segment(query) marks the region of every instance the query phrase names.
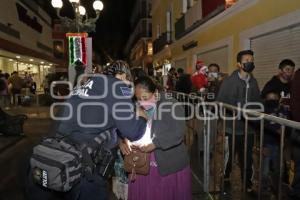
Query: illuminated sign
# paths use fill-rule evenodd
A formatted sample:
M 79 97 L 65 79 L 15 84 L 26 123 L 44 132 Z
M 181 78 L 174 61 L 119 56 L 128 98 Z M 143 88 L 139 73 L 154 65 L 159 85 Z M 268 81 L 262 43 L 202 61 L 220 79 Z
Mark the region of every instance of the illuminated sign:
M 68 42 L 69 46 L 69 60 L 70 64 L 72 64 L 76 62 L 78 60 L 82 62 L 85 66 L 87 63 L 87 38 L 88 34 L 86 33 L 67 33 Z

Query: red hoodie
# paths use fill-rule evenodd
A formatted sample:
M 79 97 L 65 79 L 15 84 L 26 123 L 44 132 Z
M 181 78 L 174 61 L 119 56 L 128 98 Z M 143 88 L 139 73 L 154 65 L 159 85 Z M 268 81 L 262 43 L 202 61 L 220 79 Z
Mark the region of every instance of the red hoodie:
M 300 70 L 299 68 L 296 72 L 292 82 L 291 91 L 291 103 L 292 119 L 295 121 L 300 122 Z

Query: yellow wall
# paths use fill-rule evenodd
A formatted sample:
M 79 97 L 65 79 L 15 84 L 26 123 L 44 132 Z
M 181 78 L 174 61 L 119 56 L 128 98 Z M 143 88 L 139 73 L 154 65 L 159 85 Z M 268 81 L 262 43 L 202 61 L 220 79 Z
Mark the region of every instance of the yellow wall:
M 158 23 L 160 25 L 161 33 L 165 32 L 166 30 L 166 13 L 169 7 L 172 0 L 160 0 L 159 6 L 157 8 L 153 13 L 152 18 L 152 22 L 153 38 L 155 41 L 157 34 L 157 27 Z
M 181 11 L 182 13 L 182 7 L 181 0 L 160 0 L 159 6 L 157 8 L 153 13 L 152 17 L 153 33 L 153 37 L 155 40 L 157 33 L 157 25 L 160 24 L 161 28 L 161 33 L 167 32 L 166 31 L 166 12 L 173 7 L 173 14 L 172 16 L 173 26 L 172 30 L 176 30 L 175 29 L 175 23 L 179 17 L 180 18 L 182 16 Z M 175 32 L 173 31 L 173 35 L 175 35 Z
M 300 9 L 300 0 L 258 0 L 258 2 L 252 6 L 241 12 L 225 20 L 210 27 L 206 30 L 202 32 L 197 32 L 192 35 L 189 35 L 183 39 L 176 41 L 170 46 L 172 54 L 172 58 L 179 58 L 183 53 L 187 54 L 182 49 L 182 45 L 189 41 L 194 40 L 198 41 L 198 47 L 205 46 L 229 37 L 233 37 L 233 57 L 230 61 L 229 71 L 235 70 L 235 56 L 240 49 L 240 34 L 241 32 L 249 29 L 269 21 L 275 18 L 285 15 L 289 13 Z M 181 1 L 177 0 L 161 0 L 161 4 L 153 16 L 153 27 L 156 27 L 157 21 L 165 21 L 165 17 L 161 17 L 160 13 L 165 13 L 168 6 L 172 1 L 175 13 L 173 15 L 174 19 L 173 20 L 174 24 L 179 17 L 181 10 Z M 193 55 L 190 49 L 191 53 L 187 55 L 188 62 L 188 66 L 192 66 Z M 166 30 L 164 22 L 164 26 L 162 26 L 161 32 L 164 32 Z M 154 57 L 156 60 L 161 58 Z

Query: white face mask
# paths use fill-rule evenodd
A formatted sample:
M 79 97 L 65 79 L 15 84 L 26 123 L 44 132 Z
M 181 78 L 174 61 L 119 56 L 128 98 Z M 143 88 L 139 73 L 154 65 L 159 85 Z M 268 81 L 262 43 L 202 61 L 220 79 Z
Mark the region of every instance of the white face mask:
M 218 78 L 219 74 L 218 72 L 210 72 L 208 76 L 211 78 Z

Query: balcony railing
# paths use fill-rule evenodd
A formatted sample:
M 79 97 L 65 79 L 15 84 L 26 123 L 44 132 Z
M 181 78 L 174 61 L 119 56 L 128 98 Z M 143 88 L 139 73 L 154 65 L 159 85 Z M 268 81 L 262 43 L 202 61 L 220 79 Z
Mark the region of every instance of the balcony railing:
M 182 37 L 184 33 L 186 28 L 185 27 L 185 15 L 184 15 L 180 18 L 179 18 L 175 24 L 175 39 L 178 39 Z
M 165 46 L 166 45 L 171 43 L 171 37 L 172 33 L 170 32 L 166 32 L 162 33 L 160 37 L 153 42 L 153 50 L 154 54 L 155 54 L 161 51 Z
M 239 0 L 224 1 L 226 0 L 198 0 L 192 7 L 175 22 L 175 39 L 178 40 L 186 35 L 213 18 L 223 12 L 237 2 Z M 155 40 L 153 44 L 154 49 L 154 54 L 162 50 L 166 44 L 171 44 L 171 36 L 170 32 L 166 33 L 162 34 L 159 38 Z
M 210 20 L 212 18 L 221 13 L 225 10 L 225 4 L 222 4 L 217 7 L 210 13 L 208 14 L 204 17 L 199 19 L 195 18 L 193 19 L 197 19 L 194 22 L 186 24 L 188 23 L 185 22 L 189 21 L 189 20 L 185 18 L 190 17 L 189 14 L 190 14 L 189 12 L 193 12 L 194 11 L 190 9 L 188 12 L 187 14 L 183 14 L 181 18 L 179 18 L 175 24 L 175 39 L 177 40 L 181 38 L 197 28 L 198 27 Z
M 203 13 L 202 10 L 202 1 L 198 0 L 200 1 L 196 1 L 187 11 L 185 15 L 185 26 L 188 27 L 192 26 L 195 23 L 199 20 L 201 20 L 203 15 L 201 14 Z

